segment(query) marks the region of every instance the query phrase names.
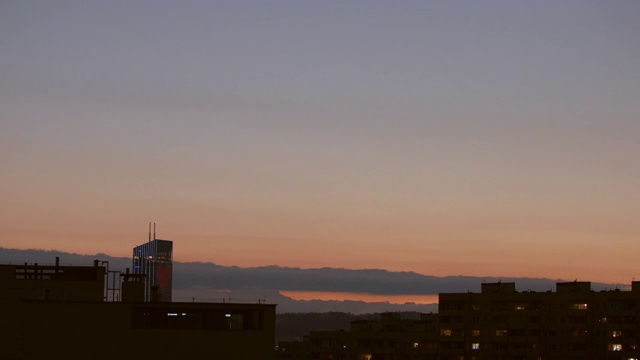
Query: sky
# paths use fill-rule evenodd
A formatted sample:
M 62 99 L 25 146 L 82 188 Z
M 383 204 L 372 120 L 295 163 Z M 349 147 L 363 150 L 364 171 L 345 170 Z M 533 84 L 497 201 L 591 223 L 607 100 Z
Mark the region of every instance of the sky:
M 434 275 L 517 276 L 627 283 L 640 275 L 637 260 L 640 236 L 640 2 L 636 1 L 203 1 L 0 1 L 0 247 L 55 250 L 87 254 L 103 253 L 130 257 L 132 247 L 148 240 L 148 221 L 157 222 L 157 238 L 174 240 L 174 261 L 210 261 L 221 265 L 374 268 Z

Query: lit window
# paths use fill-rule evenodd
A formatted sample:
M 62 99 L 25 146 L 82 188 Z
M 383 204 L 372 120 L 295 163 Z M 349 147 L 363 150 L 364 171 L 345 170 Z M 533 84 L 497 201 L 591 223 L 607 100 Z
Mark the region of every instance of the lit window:
M 622 351 L 622 344 L 609 344 L 609 351 Z
M 414 342 L 413 344 L 413 348 L 418 348 L 419 347 L 419 343 L 418 342 Z
M 472 336 L 477 337 L 475 336 L 480 336 L 480 330 L 472 330 Z
M 614 330 L 613 332 L 612 330 L 612 337 L 621 337 L 622 335 L 622 331 L 618 330 Z
M 440 334 L 443 336 L 452 336 L 452 330 L 450 329 L 441 329 Z
M 577 310 L 587 310 L 588 306 L 588 304 L 584 303 L 572 303 L 574 304 L 570 304 L 570 309 Z
M 226 321 L 225 328 L 233 330 L 239 330 L 243 329 L 243 315 L 241 314 L 227 313 L 225 315 Z
M 478 343 L 472 343 L 472 346 L 471 346 L 473 350 L 479 350 L 480 348 L 480 344 Z

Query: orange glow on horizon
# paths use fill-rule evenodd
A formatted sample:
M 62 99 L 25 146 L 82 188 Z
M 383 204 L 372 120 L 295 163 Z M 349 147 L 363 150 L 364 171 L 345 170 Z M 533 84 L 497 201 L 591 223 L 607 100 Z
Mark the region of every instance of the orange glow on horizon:
M 380 302 L 388 302 L 391 304 L 403 304 L 407 303 L 426 304 L 431 304 L 438 303 L 438 295 L 387 295 L 364 293 L 340 292 L 303 291 L 280 291 L 281 295 L 297 300 L 301 300 L 308 301 L 312 300 L 333 301 L 361 301 L 369 303 Z

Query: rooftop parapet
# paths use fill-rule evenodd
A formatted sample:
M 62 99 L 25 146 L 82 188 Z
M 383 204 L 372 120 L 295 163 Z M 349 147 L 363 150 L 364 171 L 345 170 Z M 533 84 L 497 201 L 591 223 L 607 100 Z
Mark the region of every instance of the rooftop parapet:
M 556 285 L 556 292 L 560 293 L 575 292 L 591 292 L 591 282 L 582 282 L 574 281 L 570 282 L 558 283 Z
M 499 282 L 497 283 L 483 283 L 481 286 L 481 293 L 516 293 L 515 282 Z
M 570 282 L 560 283 L 556 283 L 556 292 L 562 293 L 575 292 L 587 292 L 591 291 L 591 281 L 572 281 Z

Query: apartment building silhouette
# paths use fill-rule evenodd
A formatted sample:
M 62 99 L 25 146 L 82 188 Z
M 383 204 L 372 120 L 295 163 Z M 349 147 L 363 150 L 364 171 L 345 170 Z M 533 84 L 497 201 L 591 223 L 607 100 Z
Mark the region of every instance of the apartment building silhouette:
M 557 282 L 555 291 L 517 291 L 514 283 L 483 283 L 480 293 L 439 293 L 439 314 L 426 314 L 419 320 L 404 320 L 393 314 L 382 316 L 379 321 L 370 322 L 352 321 L 351 331 L 313 331 L 300 343 L 290 342 L 279 344 L 278 359 L 361 360 L 553 360 L 559 359 L 628 360 L 640 360 L 640 282 L 632 282 L 630 290 L 592 291 L 590 282 Z
M 613 290 L 607 291 L 592 291 L 590 282 L 574 282 L 557 283 L 555 292 L 516 291 L 514 283 L 498 283 L 482 284 L 482 293 L 447 293 L 439 295 L 440 353 L 447 358 L 473 359 L 618 359 L 630 360 L 640 358 L 640 282 L 633 282 L 630 291 Z
M 108 263 L 96 260 L 92 266 L 61 266 L 58 258 L 54 264 L 6 264 L 0 265 L 0 305 L 3 310 L 0 314 L 0 358 L 16 360 L 25 359 L 236 359 L 273 359 L 275 336 L 275 305 L 260 302 L 246 303 L 219 303 L 144 301 L 146 274 L 122 273 L 108 269 Z M 120 279 L 115 285 L 112 278 Z

